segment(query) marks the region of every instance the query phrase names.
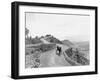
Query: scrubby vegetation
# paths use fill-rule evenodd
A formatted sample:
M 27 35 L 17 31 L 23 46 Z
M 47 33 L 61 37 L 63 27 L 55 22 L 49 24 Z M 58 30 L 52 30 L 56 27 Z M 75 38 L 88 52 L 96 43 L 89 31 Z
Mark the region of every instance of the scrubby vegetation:
M 46 41 L 57 44 L 58 42 L 58 44 L 62 44 L 62 42 L 56 38 L 52 36 L 48 35 L 45 37 L 48 37 L 44 40 L 48 40 Z
M 25 54 L 26 58 L 26 62 L 25 66 L 26 68 L 30 66 L 31 68 L 35 68 L 39 67 L 40 63 L 40 59 L 39 59 L 42 53 L 49 51 L 55 48 L 55 44 L 39 44 L 41 45 L 33 46 L 29 46 L 27 47 L 26 45 L 25 52 L 26 56 Z
M 31 46 L 27 48 L 36 49 L 33 51 L 45 52 L 51 50 L 55 48 L 55 44 L 42 44 L 35 46 Z
M 73 60 L 77 62 L 78 63 L 82 64 L 83 65 L 89 65 L 89 60 L 83 56 L 82 57 L 83 54 L 78 50 L 74 50 L 71 48 L 67 49 L 65 52 L 67 55 L 69 57 Z
M 25 44 L 35 44 L 42 43 L 42 42 L 39 38 L 35 38 L 29 37 L 25 39 Z

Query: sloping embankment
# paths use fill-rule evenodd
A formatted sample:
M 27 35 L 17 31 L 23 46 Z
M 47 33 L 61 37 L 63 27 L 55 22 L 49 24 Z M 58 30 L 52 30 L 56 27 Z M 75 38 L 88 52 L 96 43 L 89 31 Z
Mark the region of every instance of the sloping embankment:
M 72 48 L 68 48 L 70 49 L 65 50 L 65 57 L 69 56 L 68 57 L 73 61 L 71 61 L 74 66 L 76 62 L 76 66 L 77 64 L 82 65 L 89 65 L 89 60 L 86 58 L 82 56 L 81 52 L 77 51 L 73 51 Z M 68 60 L 67 59 L 67 61 L 68 61 Z

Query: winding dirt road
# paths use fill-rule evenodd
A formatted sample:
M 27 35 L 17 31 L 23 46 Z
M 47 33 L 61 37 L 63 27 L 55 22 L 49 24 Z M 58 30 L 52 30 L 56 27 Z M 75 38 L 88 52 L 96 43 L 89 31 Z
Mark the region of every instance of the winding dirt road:
M 56 53 L 56 48 L 52 50 L 41 54 L 40 59 L 40 66 L 38 67 L 51 67 L 64 66 L 70 66 L 70 65 L 65 59 L 63 54 L 62 52 L 61 56 L 58 56 Z M 62 48 L 64 52 L 65 48 L 68 48 L 63 46 L 62 46 L 58 44 L 58 45 L 62 47 Z

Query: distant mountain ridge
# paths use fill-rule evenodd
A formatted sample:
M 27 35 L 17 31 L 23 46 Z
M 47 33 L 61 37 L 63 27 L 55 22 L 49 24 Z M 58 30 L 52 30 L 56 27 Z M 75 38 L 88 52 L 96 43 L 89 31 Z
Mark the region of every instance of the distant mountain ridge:
M 76 42 L 75 44 L 80 48 L 84 49 L 85 50 L 89 50 L 89 45 L 90 47 L 89 41 L 85 41 L 81 42 Z

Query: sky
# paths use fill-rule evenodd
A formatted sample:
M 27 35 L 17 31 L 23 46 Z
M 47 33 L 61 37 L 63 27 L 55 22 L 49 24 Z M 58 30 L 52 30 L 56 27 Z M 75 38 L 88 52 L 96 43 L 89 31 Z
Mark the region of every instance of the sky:
M 36 36 L 45 36 L 46 34 L 50 34 L 61 40 L 68 39 L 74 41 L 88 41 L 89 39 L 90 33 L 89 29 L 90 31 L 90 16 L 77 15 L 73 15 L 65 14 L 67 15 L 59 14 L 52 14 L 44 13 L 46 14 L 42 13 L 27 13 L 29 12 L 25 13 L 26 17 L 26 28 L 30 29 L 29 30 L 29 36 L 35 37 Z

